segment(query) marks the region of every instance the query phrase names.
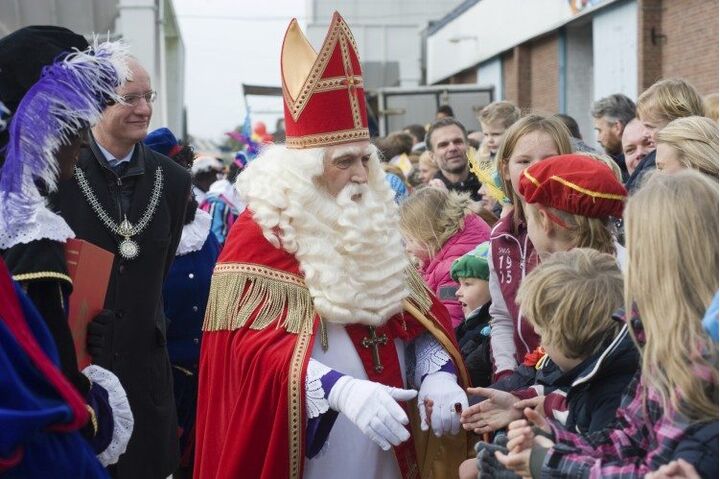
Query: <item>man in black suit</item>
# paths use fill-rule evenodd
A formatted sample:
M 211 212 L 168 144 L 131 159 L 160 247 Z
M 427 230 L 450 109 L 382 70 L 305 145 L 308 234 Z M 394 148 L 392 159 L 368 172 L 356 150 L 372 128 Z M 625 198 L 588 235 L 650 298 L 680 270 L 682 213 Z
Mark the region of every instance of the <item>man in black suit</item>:
M 173 473 L 179 462 L 177 423 L 172 388 L 172 377 L 165 339 L 165 323 L 161 293 L 163 283 L 174 257 L 181 234 L 191 181 L 187 171 L 168 158 L 145 147 L 141 141 L 146 135 L 156 94 L 152 89 L 147 71 L 134 59 L 130 61 L 131 79 L 117 89 L 124 100 L 108 106 L 98 124 L 93 127 L 88 146 L 82 150 L 73 178 L 60 183 L 54 202 L 77 236 L 115 254 L 104 310 L 88 326 L 88 348 L 94 363 L 111 370 L 118 376 L 126 391 L 135 420 L 134 430 L 127 451 L 110 471 L 114 477 L 160 479 Z

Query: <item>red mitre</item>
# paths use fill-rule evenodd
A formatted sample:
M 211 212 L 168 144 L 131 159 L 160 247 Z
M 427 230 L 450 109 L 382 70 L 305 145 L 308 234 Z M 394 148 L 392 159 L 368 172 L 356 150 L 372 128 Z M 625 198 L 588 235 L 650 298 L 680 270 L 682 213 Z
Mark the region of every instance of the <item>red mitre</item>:
M 284 38 L 281 55 L 282 84 L 287 148 L 301 149 L 327 146 L 369 139 L 369 135 L 362 75 L 357 46 L 349 27 L 339 13 L 335 12 L 323 45 L 317 54 L 301 30 L 296 19 L 291 20 Z
M 520 176 L 519 192 L 528 204 L 537 204 L 581 216 L 604 219 L 610 216 L 621 219 L 627 191 L 609 166 L 598 160 L 582 154 L 567 154 L 552 157 L 536 163 L 525 169 Z

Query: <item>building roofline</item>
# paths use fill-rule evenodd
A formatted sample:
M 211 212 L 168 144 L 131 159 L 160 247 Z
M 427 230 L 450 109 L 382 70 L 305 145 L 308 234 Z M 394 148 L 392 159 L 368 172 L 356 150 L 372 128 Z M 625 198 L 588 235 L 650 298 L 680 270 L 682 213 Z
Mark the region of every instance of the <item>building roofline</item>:
M 482 0 L 466 0 L 460 4 L 439 20 L 431 23 L 427 30 L 429 36 L 440 30 L 449 23 L 458 17 L 470 8 Z
M 631 0 L 607 0 L 583 10 L 570 19 L 558 22 L 541 31 L 525 37 L 521 37 L 516 43 L 508 48 L 498 50 L 491 54 L 480 57 L 473 63 L 462 67 L 438 81 L 445 81 L 449 78 L 462 72 L 473 68 L 511 51 L 517 46 L 536 40 L 551 34 L 561 28 L 584 22 L 594 14 L 612 5 L 619 5 L 627 2 Z M 428 29 L 428 35 L 426 43 L 432 34 L 437 32 L 449 23 L 457 18 L 468 9 L 482 0 L 467 0 L 439 21 L 432 26 L 438 28 Z M 444 22 L 441 26 L 440 22 Z

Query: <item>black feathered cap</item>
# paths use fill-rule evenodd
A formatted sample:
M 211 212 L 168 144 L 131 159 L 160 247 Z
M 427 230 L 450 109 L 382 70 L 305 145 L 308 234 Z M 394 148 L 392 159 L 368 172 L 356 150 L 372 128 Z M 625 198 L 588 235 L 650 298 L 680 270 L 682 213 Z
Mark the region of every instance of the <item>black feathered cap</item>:
M 40 78 L 43 68 L 64 54 L 70 53 L 75 50 L 85 50 L 90 46 L 83 36 L 63 27 L 47 26 L 42 25 L 22 28 L 0 39 L 0 99 L 12 113 L 16 109 L 25 94 Z
M 54 60 L 77 49 L 83 51 L 89 47 L 87 40 L 82 36 L 73 32 L 67 28 L 55 26 L 28 26 L 20 29 L 0 39 L 0 101 L 10 110 L 11 114 L 16 110 L 20 102 L 29 89 L 38 81 L 45 66 L 52 64 Z M 7 140 L 6 136 L 7 132 L 2 132 L 0 136 L 0 149 L 6 144 Z

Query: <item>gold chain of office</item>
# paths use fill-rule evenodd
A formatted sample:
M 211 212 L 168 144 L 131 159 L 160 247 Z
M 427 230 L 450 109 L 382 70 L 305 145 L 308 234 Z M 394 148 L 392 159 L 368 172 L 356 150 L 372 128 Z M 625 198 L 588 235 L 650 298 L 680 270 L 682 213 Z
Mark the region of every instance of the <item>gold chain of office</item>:
M 74 171 L 74 175 L 81 190 L 86 200 L 100 220 L 111 232 L 123 238 L 118 245 L 119 254 L 125 259 L 131 260 L 137 257 L 140 252 L 139 244 L 132 237 L 137 235 L 145 229 L 154 215 L 162 195 L 163 185 L 162 167 L 158 167 L 155 171 L 155 175 L 153 188 L 148 205 L 139 221 L 134 226 L 129 222 L 126 215 L 123 215 L 123 220 L 118 224 L 113 219 L 104 209 L 93 191 L 84 174 L 80 168 L 75 167 Z

